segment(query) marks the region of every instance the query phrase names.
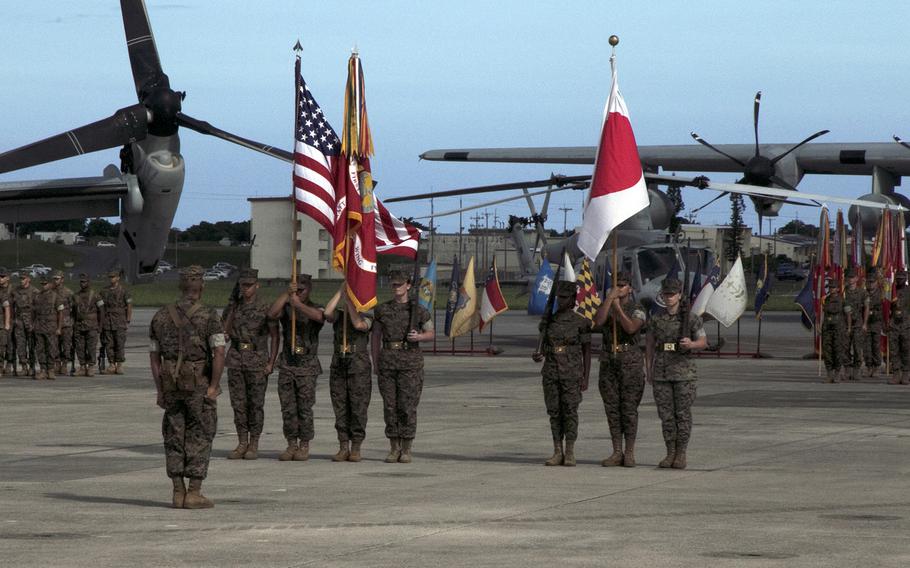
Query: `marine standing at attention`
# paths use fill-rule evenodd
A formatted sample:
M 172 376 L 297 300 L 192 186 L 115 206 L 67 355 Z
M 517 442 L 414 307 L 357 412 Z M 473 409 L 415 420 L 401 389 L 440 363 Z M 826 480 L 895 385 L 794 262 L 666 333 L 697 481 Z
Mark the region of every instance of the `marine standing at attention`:
M 850 269 L 847 273 L 847 288 L 845 292 L 845 304 L 849 309 L 848 314 L 847 337 L 848 344 L 847 349 L 848 356 L 847 361 L 850 365 L 848 372 L 848 380 L 858 382 L 863 362 L 863 323 L 867 309 L 867 294 L 860 284 L 860 275 L 856 269 Z
M 895 274 L 895 281 L 896 293 L 891 305 L 889 328 L 888 332 L 889 344 L 889 358 L 892 374 L 888 384 L 910 384 L 910 290 L 907 271 L 901 270 Z
M 42 289 L 35 297 L 33 305 L 34 320 L 35 354 L 37 369 L 34 378 L 38 380 L 44 379 L 55 380 L 55 372 L 57 361 L 57 353 L 59 337 L 61 333 L 64 306 L 59 300 L 53 282 L 46 276 L 41 276 Z
M 345 307 L 339 306 L 345 286 L 340 289 L 329 301 L 325 310 L 325 320 L 333 324 L 334 346 L 330 374 L 330 394 L 335 417 L 335 427 L 339 443 L 339 450 L 331 459 L 337 462 L 346 461 L 361 462 L 361 446 L 365 436 L 372 385 L 372 371 L 369 340 L 373 319 L 371 315 L 358 313 L 345 295 Z
M 546 314 L 540 324 L 540 330 L 543 334 L 542 351 L 533 353 L 532 357 L 535 362 L 544 362 L 541 373 L 545 403 L 549 418 L 555 453 L 544 463 L 548 466 L 576 466 L 574 447 L 578 432 L 578 409 L 582 396 L 588 385 L 590 365 L 590 321 L 574 311 L 577 286 L 575 282 L 561 281 L 553 284 L 558 287 L 556 291 L 557 311 L 549 321 Z
M 313 410 L 317 378 L 323 372 L 318 357 L 318 339 L 324 320 L 322 307 L 309 299 L 312 281 L 310 274 L 299 274 L 296 286 L 289 287 L 288 291 L 278 297 L 269 310 L 269 317 L 280 321 L 282 340 L 281 354 L 278 363 L 279 373 L 277 385 L 282 414 L 283 430 L 288 446 L 279 456 L 279 461 L 306 461 L 309 457 L 309 446 L 314 437 Z M 291 313 L 295 311 L 294 333 L 296 337 L 293 347 Z
M 611 435 L 613 453 L 601 462 L 603 466 L 635 467 L 634 448 L 637 434 L 638 410 L 644 391 L 644 343 L 640 337 L 647 316 L 643 306 L 632 298 L 630 275 L 620 271 L 615 278 L 615 286 L 608 292 L 604 301 L 598 309 L 594 319 L 595 326 L 601 326 L 603 336 L 602 341 L 599 380 L 599 389 L 602 397 Z M 614 329 L 616 341 L 614 347 Z
M 869 377 L 873 377 L 882 365 L 881 338 L 883 330 L 883 296 L 878 277 L 875 272 L 870 272 L 866 279 L 866 284 L 868 308 L 865 313 L 862 330 L 864 337 L 863 351 L 866 366 Z
M 393 271 L 388 275 L 394 298 L 375 308 L 372 341 L 373 360 L 377 363 L 378 386 L 382 398 L 386 437 L 390 440 L 390 451 L 385 461 L 389 463 L 410 463 L 412 443 L 416 435 L 417 409 L 422 391 L 424 359 L 419 345 L 419 341 L 431 341 L 435 335 L 435 331 L 431 313 L 408 296 L 412 284 L 402 271 Z
M 852 310 L 845 302 L 844 297 L 835 281 L 828 279 L 826 283 L 826 292 L 823 303 L 823 312 L 821 332 L 821 341 L 822 353 L 826 370 L 826 383 L 832 383 L 838 382 L 841 370 L 849 360 L 847 355 L 848 319 Z
M 30 376 L 33 370 L 30 366 L 34 363 L 32 359 L 34 355 L 34 317 L 33 308 L 34 300 L 39 292 L 36 287 L 31 285 L 31 274 L 23 271 L 20 275 L 20 285 L 14 289 L 12 296 L 13 316 L 13 339 L 20 367 L 19 376 Z
M 696 397 L 696 366 L 691 357 L 693 351 L 704 349 L 707 345 L 707 337 L 701 318 L 681 308 L 682 283 L 677 279 L 667 278 L 662 281 L 661 294 L 666 306 L 666 310 L 653 316 L 647 330 L 646 377 L 653 387 L 653 394 L 662 426 L 662 432 L 667 451 L 666 457 L 659 463 L 659 467 L 683 469 L 687 466 L 687 450 L 692 428 L 691 407 Z
M 100 374 L 122 374 L 125 361 L 125 351 L 126 333 L 132 318 L 132 298 L 130 293 L 121 283 L 121 272 L 118 268 L 108 273 L 110 286 L 102 290 L 101 294 L 105 307 L 105 317 L 102 323 L 103 344 L 106 349 L 107 369 L 99 369 Z
M 157 392 L 157 405 L 165 410 L 162 422 L 167 474 L 173 481 L 172 505 L 176 508 L 197 509 L 214 507 L 212 501 L 201 494 L 202 482 L 207 476 L 212 444 L 217 428 L 217 397 L 220 393 L 220 380 L 224 365 L 225 338 L 220 320 L 215 309 L 202 304 L 201 300 L 204 284 L 202 266 L 190 266 L 180 271 L 181 299 L 159 310 L 153 317 L 150 327 L 150 365 Z M 189 487 L 185 486 L 184 478 L 189 479 Z
M 12 343 L 11 339 L 12 321 L 12 291 L 10 285 L 10 280 L 8 270 L 0 266 L 0 374 L 5 375 L 14 374 L 15 370 L 12 366 Z
M 64 283 L 64 275 L 62 271 L 58 270 L 53 273 L 53 285 L 58 297 L 58 301 L 63 305 L 63 317 L 61 331 L 59 336 L 57 356 L 56 372 L 59 374 L 66 374 L 74 355 L 73 350 L 73 304 L 74 294 Z
M 100 322 L 104 320 L 104 303 L 100 295 L 96 294 L 86 273 L 80 273 L 80 290 L 74 296 L 74 346 L 80 366 L 78 374 L 86 376 L 94 376 L 98 342 Z
M 226 364 L 228 370 L 229 392 L 238 439 L 238 446 L 228 455 L 228 459 L 244 459 L 253 460 L 258 458 L 258 445 L 264 422 L 264 405 L 268 376 L 272 372 L 278 355 L 279 339 L 277 322 L 268 318 L 269 306 L 258 298 L 258 269 L 242 269 L 238 280 L 240 296 L 224 313 L 224 328 L 230 339 L 230 348 L 227 353 Z

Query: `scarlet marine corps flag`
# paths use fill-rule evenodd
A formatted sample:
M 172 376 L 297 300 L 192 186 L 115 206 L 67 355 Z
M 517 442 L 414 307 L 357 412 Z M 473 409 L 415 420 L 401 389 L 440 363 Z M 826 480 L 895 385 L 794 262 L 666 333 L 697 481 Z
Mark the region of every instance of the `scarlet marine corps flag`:
M 611 231 L 624 221 L 650 205 L 637 148 L 626 105 L 619 91 L 614 56 L 610 58 L 612 74 L 611 90 L 605 109 L 603 127 L 596 159 L 588 202 L 585 208 L 582 227 L 579 231 L 578 246 L 582 253 L 593 261 L 605 243 Z

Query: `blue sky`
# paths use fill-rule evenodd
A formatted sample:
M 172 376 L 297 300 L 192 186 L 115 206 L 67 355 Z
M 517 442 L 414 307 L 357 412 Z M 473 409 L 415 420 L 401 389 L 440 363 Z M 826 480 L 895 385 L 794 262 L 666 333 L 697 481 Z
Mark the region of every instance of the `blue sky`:
M 545 177 L 554 172 L 575 175 L 590 172 L 590 167 L 506 164 L 450 164 L 418 161 L 419 153 L 432 148 L 595 145 L 609 85 L 609 34 L 619 34 L 618 62 L 621 84 L 639 144 L 689 144 L 692 129 L 713 143 L 751 143 L 752 95 L 762 89 L 761 142 L 795 142 L 823 127 L 832 131 L 819 141 L 882 142 L 897 133 L 910 138 L 910 112 L 904 98 L 909 86 L 903 46 L 910 4 L 872 1 L 735 2 L 517 2 L 365 2 L 147 0 L 148 10 L 163 65 L 175 89 L 188 92 L 183 111 L 243 136 L 291 149 L 293 132 L 293 45 L 298 38 L 304 46 L 304 78 L 339 131 L 347 56 L 356 44 L 364 64 L 368 105 L 377 154 L 372 163 L 380 197 Z M 0 29 L 5 49 L 0 52 L 0 150 L 6 150 L 99 119 L 135 102 L 118 3 L 112 0 L 37 0 L 2 3 Z M 246 197 L 289 194 L 290 166 L 219 140 L 182 129 L 181 142 L 188 169 L 184 196 L 174 224 L 183 228 L 200 220 L 245 219 L 250 215 Z M 115 149 L 3 175 L 2 180 L 98 175 L 106 164 L 118 161 Z M 866 177 L 809 176 L 799 186 L 807 191 L 856 197 L 869 191 L 872 182 Z M 550 227 L 562 229 L 560 206 L 571 207 L 569 225 L 580 222 L 581 193 L 553 197 Z M 699 223 L 725 223 L 730 217 L 726 198 L 699 213 Z M 816 221 L 816 210 L 785 206 L 775 227 L 795 217 Z M 392 210 L 402 216 L 428 213 L 427 204 L 399 204 Z M 709 194 L 688 192 L 683 195 L 690 209 L 710 198 Z M 498 205 L 495 214 L 528 213 L 523 206 Z M 437 210 L 456 208 L 458 199 L 436 201 Z M 457 229 L 457 219 L 439 220 L 444 231 Z M 715 181 L 733 181 L 733 174 L 708 174 Z M 746 221 L 756 223 L 751 207 Z

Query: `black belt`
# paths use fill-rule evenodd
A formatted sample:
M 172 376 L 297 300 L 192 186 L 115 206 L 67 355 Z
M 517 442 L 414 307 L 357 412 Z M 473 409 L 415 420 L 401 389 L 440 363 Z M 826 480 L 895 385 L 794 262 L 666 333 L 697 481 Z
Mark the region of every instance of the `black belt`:
M 404 341 L 383 341 L 382 345 L 383 349 L 396 350 L 405 350 L 416 349 L 418 348 L 417 344 L 412 344 L 408 342 Z
M 354 344 L 350 344 L 346 346 L 336 345 L 335 349 L 335 353 L 342 356 L 348 355 L 359 352 L 366 352 L 365 346 L 359 346 Z

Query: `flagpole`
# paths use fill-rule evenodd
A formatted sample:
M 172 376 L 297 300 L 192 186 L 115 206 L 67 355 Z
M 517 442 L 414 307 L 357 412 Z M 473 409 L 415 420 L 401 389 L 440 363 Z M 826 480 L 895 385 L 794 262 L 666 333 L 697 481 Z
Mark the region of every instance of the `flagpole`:
M 291 202 L 292 215 L 291 264 L 291 287 L 296 290 L 297 276 L 297 252 L 298 230 L 298 222 L 295 189 L 292 175 Z M 299 104 L 301 95 L 299 85 L 302 47 L 298 39 L 293 49 L 296 53 L 296 71 L 295 82 L 298 88 L 295 88 L 295 141 L 297 136 L 297 130 L 299 126 L 300 108 Z M 291 313 L 290 317 L 291 327 L 291 354 L 296 350 L 296 309 L 291 303 Z M 290 305 L 290 295 L 288 301 Z
M 615 230 L 613 237 L 612 264 L 613 273 L 611 280 L 611 287 L 615 288 L 616 284 L 616 280 L 618 273 L 618 230 Z M 618 342 L 617 317 L 614 313 L 612 320 L 612 352 L 616 353 Z M 608 305 L 608 312 L 610 308 Z

